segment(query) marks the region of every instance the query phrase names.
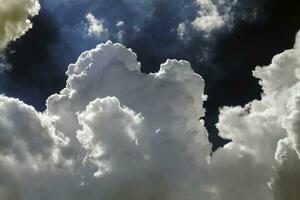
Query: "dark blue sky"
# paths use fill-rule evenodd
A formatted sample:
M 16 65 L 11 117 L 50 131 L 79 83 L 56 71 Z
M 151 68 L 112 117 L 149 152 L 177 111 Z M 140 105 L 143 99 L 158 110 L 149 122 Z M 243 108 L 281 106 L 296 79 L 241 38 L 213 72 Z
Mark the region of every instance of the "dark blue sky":
M 41 1 L 42 8 L 40 14 L 32 19 L 33 27 L 28 33 L 16 41 L 11 43 L 6 51 L 7 60 L 13 66 L 12 70 L 1 75 L 0 84 L 0 92 L 13 97 L 17 97 L 40 110 L 45 109 L 45 101 L 48 96 L 59 91 L 65 86 L 65 71 L 69 63 L 73 63 L 82 51 L 92 48 L 107 39 L 117 42 L 116 34 L 118 31 L 114 25 L 120 18 L 126 22 L 125 35 L 122 42 L 128 47 L 132 48 L 138 55 L 138 59 L 142 64 L 142 69 L 145 73 L 157 71 L 160 65 L 168 58 L 184 59 L 190 62 L 196 72 L 204 77 L 206 84 L 206 93 L 209 97 L 205 105 L 207 111 L 205 119 L 207 128 L 210 134 L 210 139 L 216 147 L 225 143 L 218 137 L 215 126 L 218 116 L 218 109 L 225 105 L 242 105 L 260 96 L 261 92 L 256 80 L 252 76 L 252 70 L 258 65 L 266 65 L 270 63 L 273 55 L 293 46 L 295 33 L 300 29 L 300 2 L 296 0 L 281 1 L 277 0 L 249 0 L 240 1 L 234 12 L 232 29 L 225 27 L 215 31 L 207 39 L 204 32 L 191 30 L 189 39 L 181 40 L 175 30 L 179 22 L 193 20 L 197 14 L 197 7 L 189 0 L 160 1 L 154 0 L 152 4 L 128 5 L 119 0 L 109 1 L 97 1 L 77 1 L 77 3 L 55 4 L 60 1 Z M 106 25 L 113 34 L 105 38 L 98 38 L 82 37 L 81 22 L 89 11 L 97 17 L 105 19 Z M 257 13 L 256 18 L 250 17 L 253 12 Z M 136 33 L 134 27 L 140 27 Z

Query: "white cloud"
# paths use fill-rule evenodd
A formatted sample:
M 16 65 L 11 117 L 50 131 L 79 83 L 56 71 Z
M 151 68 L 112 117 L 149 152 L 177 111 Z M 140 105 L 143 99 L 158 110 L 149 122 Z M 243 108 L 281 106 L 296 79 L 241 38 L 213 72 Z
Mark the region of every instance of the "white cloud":
M 203 32 L 205 37 L 211 36 L 211 32 L 222 30 L 231 30 L 234 25 L 234 23 L 240 20 L 254 20 L 257 16 L 257 10 L 253 11 L 249 9 L 250 10 L 245 10 L 237 9 L 243 2 L 236 0 L 233 1 L 229 0 L 194 0 L 194 4 L 198 7 L 197 16 L 192 20 L 188 20 L 179 24 L 177 28 L 177 32 L 180 39 L 187 40 L 193 32 Z M 194 31 L 185 32 L 189 29 Z
M 32 26 L 32 24 L 29 18 L 37 15 L 40 9 L 40 5 L 38 0 L 0 0 L 0 49 L 5 48 L 10 41 L 13 41 L 25 34 Z
M 16 99 L 0 96 L 0 155 L 1 159 L 0 172 L 0 197 L 4 199 L 44 200 L 117 199 L 153 199 L 176 200 L 188 199 L 195 200 L 201 199 L 214 200 L 274 200 L 299 200 L 298 185 L 300 181 L 299 164 L 299 71 L 299 39 L 294 48 L 275 56 L 270 66 L 256 69 L 254 75 L 260 79 L 264 92 L 261 100 L 256 100 L 243 107 L 226 107 L 222 109 L 218 126 L 221 136 L 233 141 L 217 151 L 210 158 L 211 148 L 203 120 L 198 119 L 204 116 L 203 99 L 204 82 L 201 77 L 193 72 L 189 63 L 185 61 L 167 60 L 156 74 L 142 74 L 135 53 L 119 44 L 108 43 L 99 45 L 94 49 L 82 53 L 75 64 L 70 65 L 67 72 L 68 78 L 66 86 L 59 94 L 55 94 L 48 98 L 46 111 L 40 114 L 33 108 Z
M 117 27 L 121 27 L 125 25 L 125 22 L 121 20 L 117 22 L 116 25 Z
M 124 38 L 124 36 L 126 33 L 124 29 L 125 25 L 126 25 L 124 21 L 121 20 L 117 22 L 116 25 L 117 29 L 119 30 L 117 34 L 118 41 L 122 42 Z
M 192 23 L 195 28 L 202 31 L 206 32 L 210 32 L 216 29 L 218 29 L 225 25 L 226 20 L 227 16 L 223 15 L 220 14 L 216 5 L 210 0 L 196 0 L 196 2 L 200 8 L 198 12 L 198 16 Z
M 282 200 L 289 199 L 294 200 L 299 199 L 298 185 L 300 181 L 299 170 L 299 145 L 299 113 L 300 109 L 299 104 L 299 87 L 300 81 L 298 73 L 300 68 L 299 51 L 299 40 L 298 38 L 294 49 L 288 50 L 274 57 L 271 64 L 266 67 L 257 67 L 253 74 L 259 79 L 263 89 L 262 99 L 251 102 L 244 107 L 224 108 L 221 113 L 218 126 L 222 137 L 233 139 L 232 143 L 228 144 L 224 150 L 218 150 L 215 154 L 215 160 L 219 156 L 228 159 L 230 168 L 234 170 L 236 174 L 240 174 L 245 177 L 238 182 L 237 188 L 244 188 L 240 194 L 240 199 L 246 199 L 242 195 L 248 192 L 255 199 L 273 199 L 273 194 L 276 200 Z M 267 187 L 261 187 L 269 181 L 272 191 L 271 195 Z M 235 179 L 239 176 L 235 175 L 230 177 L 226 177 L 226 181 L 232 183 L 231 178 Z M 240 161 L 236 163 L 229 159 L 231 157 Z
M 104 20 L 98 20 L 93 14 L 89 13 L 86 15 L 86 19 L 88 23 L 86 24 L 87 28 L 87 35 L 89 36 L 102 37 L 106 37 L 106 36 L 108 32 L 109 31 L 105 28 L 104 24 Z
M 92 102 L 87 106 L 86 110 L 78 115 L 79 124 L 83 127 L 82 130 L 77 131 L 77 137 L 80 142 L 87 150 L 89 152 L 87 156 L 90 161 L 95 163 L 98 169 L 94 176 L 100 176 L 103 174 L 111 172 L 113 173 L 116 169 L 114 168 L 123 168 L 124 165 L 128 166 L 132 165 L 131 161 L 135 161 L 133 156 L 137 154 L 140 130 L 143 119 L 139 114 L 135 114 L 133 111 L 126 107 L 121 107 L 119 100 L 115 97 L 108 97 L 100 99 L 99 98 Z M 109 160 L 105 159 L 106 157 L 115 158 Z
M 187 40 L 189 36 L 188 22 L 187 24 L 187 22 L 183 22 L 179 24 L 177 28 L 177 34 L 179 38 L 183 40 L 185 39 Z
M 271 186 L 273 187 L 276 199 L 282 200 L 287 199 L 295 200 L 300 198 L 300 196 L 297 185 L 300 183 L 300 169 L 299 171 L 300 163 L 300 134 L 299 130 L 300 114 L 300 78 L 299 73 L 300 67 L 299 46 L 300 42 L 298 33 L 296 44 L 294 49 L 288 50 L 274 57 L 271 65 L 267 68 L 258 68 L 254 74 L 257 77 L 262 79 L 261 83 L 264 89 L 265 97 L 276 112 L 273 114 L 277 116 L 277 124 L 284 130 L 284 134 L 281 140 L 278 141 L 277 149 L 275 154 L 275 158 L 279 166 L 276 169 L 277 174 L 273 179 Z
M 12 154 L 18 160 L 23 160 L 27 156 L 24 154 L 36 155 L 40 155 L 47 158 L 50 154 L 51 147 L 54 143 L 51 137 L 50 130 L 47 126 L 43 124 L 38 113 L 34 109 L 33 107 L 28 106 L 17 100 L 8 98 L 9 97 L 0 96 L 0 108 L 1 116 L 0 120 L 1 144 L 1 153 L 8 154 Z

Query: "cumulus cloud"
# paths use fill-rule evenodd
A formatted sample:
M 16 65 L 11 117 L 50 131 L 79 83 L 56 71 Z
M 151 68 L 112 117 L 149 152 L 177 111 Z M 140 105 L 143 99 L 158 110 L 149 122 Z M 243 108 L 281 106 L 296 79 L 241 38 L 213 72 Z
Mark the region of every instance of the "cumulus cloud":
M 13 41 L 25 34 L 32 26 L 32 24 L 29 18 L 37 15 L 40 9 L 40 5 L 38 0 L 1 0 L 0 3 L 0 49 L 5 48 L 10 41 Z
M 300 182 L 299 175 L 299 136 L 299 113 L 300 109 L 299 104 L 299 71 L 300 67 L 299 56 L 299 38 L 297 38 L 295 48 L 284 52 L 274 57 L 271 64 L 265 67 L 257 67 L 253 73 L 255 77 L 259 78 L 263 89 L 261 100 L 256 100 L 243 107 L 223 108 L 220 115 L 220 119 L 218 126 L 221 136 L 225 138 L 232 139 L 232 143 L 228 144 L 225 148 L 216 152 L 214 159 L 221 155 L 224 159 L 229 151 L 231 155 L 241 162 L 240 168 L 235 170 L 247 177 L 243 182 L 249 186 L 244 192 L 252 191 L 252 196 L 260 194 L 265 196 L 255 196 L 255 199 L 272 199 L 273 194 L 276 200 L 292 199 L 293 200 L 299 199 L 299 193 L 296 185 Z M 261 184 L 267 182 L 271 186 L 272 196 L 265 186 L 264 190 Z M 232 162 L 230 164 L 233 170 L 236 163 Z M 228 176 L 226 181 L 231 180 Z
M 68 77 L 66 86 L 60 93 L 50 96 L 47 101 L 47 109 L 42 113 L 14 98 L 0 96 L 0 149 L 1 165 L 0 197 L 6 199 L 22 199 L 26 200 L 45 199 L 71 200 L 87 199 L 149 199 L 180 200 L 184 199 L 233 200 L 247 199 L 270 200 L 298 200 L 299 166 L 299 79 L 300 62 L 299 57 L 299 38 L 294 48 L 275 56 L 270 66 L 256 68 L 254 76 L 259 78 L 264 92 L 260 100 L 255 100 L 243 107 L 226 107 L 221 110 L 218 126 L 221 137 L 233 140 L 223 148 L 218 149 L 211 157 L 211 147 L 202 117 L 206 114 L 202 104 L 205 99 L 204 91 L 204 80 L 192 71 L 190 64 L 186 61 L 168 60 L 162 65 L 157 73 L 145 74 L 140 72 L 141 65 L 137 60 L 137 55 L 131 50 L 120 44 L 107 43 L 98 45 L 95 49 L 82 53 L 76 63 L 69 65 L 67 73 Z
M 274 57 L 271 65 L 267 68 L 258 68 L 254 74 L 257 77 L 262 79 L 261 84 L 264 90 L 266 98 L 269 97 L 268 100 L 275 109 L 279 126 L 284 129 L 284 136 L 278 141 L 275 156 L 278 165 L 277 174 L 272 181 L 271 185 L 274 190 L 276 199 L 281 199 L 279 200 L 288 199 L 295 200 L 300 198 L 297 185 L 300 183 L 299 169 L 300 163 L 300 150 L 299 146 L 300 142 L 299 122 L 300 118 L 300 85 L 299 66 L 300 62 L 299 55 L 299 46 L 300 42 L 299 33 L 298 33 L 294 49 L 288 50 Z

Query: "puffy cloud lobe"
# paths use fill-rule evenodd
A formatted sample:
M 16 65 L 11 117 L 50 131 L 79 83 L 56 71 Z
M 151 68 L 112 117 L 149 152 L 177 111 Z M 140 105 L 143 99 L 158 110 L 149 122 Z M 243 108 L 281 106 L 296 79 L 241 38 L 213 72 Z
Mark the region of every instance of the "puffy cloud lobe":
M 68 143 L 68 140 L 61 134 L 55 131 L 55 129 L 51 124 L 49 118 L 41 113 L 39 113 L 32 107 L 25 104 L 17 99 L 9 98 L 4 96 L 0 96 L 0 160 L 0 173 L 1 177 L 0 186 L 0 197 L 3 199 L 33 199 L 40 193 L 39 189 L 46 188 L 48 183 L 47 183 L 43 179 L 52 174 L 52 170 L 57 170 L 63 165 L 68 163 L 66 162 L 61 162 L 61 158 L 59 155 L 59 149 Z M 34 181 L 28 187 L 28 180 Z
M 96 99 L 87 106 L 86 110 L 79 114 L 78 119 L 79 119 L 79 123 L 84 129 L 77 131 L 77 137 L 81 144 L 90 152 L 88 156 L 98 167 L 98 169 L 104 171 L 98 171 L 94 174 L 99 176 L 109 171 L 113 171 L 120 167 L 132 165 L 130 157 L 134 157 L 137 153 L 138 145 L 138 134 L 142 131 L 138 129 L 143 119 L 141 116 L 137 115 L 131 110 L 125 107 L 121 108 L 120 103 L 116 97 L 108 97 L 101 99 Z M 107 163 L 105 157 L 116 158 L 114 159 L 109 159 Z M 124 160 L 124 163 L 120 161 Z
M 76 63 L 70 65 L 67 72 L 68 78 L 66 86 L 60 93 L 50 96 L 47 101 L 47 110 L 43 113 L 38 113 L 34 109 L 18 100 L 0 96 L 0 144 L 1 166 L 0 197 L 30 200 L 41 199 L 112 199 L 162 199 L 169 200 L 196 199 L 226 200 L 243 199 L 274 200 L 299 199 L 298 186 L 299 180 L 299 68 L 299 39 L 294 48 L 276 56 L 269 67 L 257 67 L 253 75 L 261 79 L 263 91 L 261 100 L 255 100 L 243 107 L 226 107 L 221 110 L 218 126 L 221 136 L 233 140 L 228 145 L 219 149 L 210 156 L 211 150 L 204 123 L 200 118 L 204 116 L 203 99 L 204 82 L 201 77 L 193 72 L 189 63 L 185 61 L 167 60 L 157 73 L 141 74 L 136 54 L 122 45 L 108 42 L 81 54 Z M 28 187 L 28 180 L 34 180 L 33 184 Z
M 29 18 L 37 15 L 40 9 L 40 5 L 38 0 L 1 0 L 0 3 L 0 49 L 5 48 L 9 42 L 15 40 L 26 33 L 32 26 L 31 22 L 30 22 Z
M 23 160 L 26 158 L 26 154 L 37 156 L 40 155 L 43 159 L 43 156 L 46 160 L 49 156 L 54 142 L 51 136 L 53 134 L 51 128 L 47 127 L 41 119 L 42 117 L 35 111 L 33 107 L 28 106 L 21 102 L 15 99 L 11 99 L 7 97 L 0 96 L 0 106 L 1 116 L 0 120 L 1 144 L 1 153 L 4 153 L 4 155 L 12 155 L 18 160 Z

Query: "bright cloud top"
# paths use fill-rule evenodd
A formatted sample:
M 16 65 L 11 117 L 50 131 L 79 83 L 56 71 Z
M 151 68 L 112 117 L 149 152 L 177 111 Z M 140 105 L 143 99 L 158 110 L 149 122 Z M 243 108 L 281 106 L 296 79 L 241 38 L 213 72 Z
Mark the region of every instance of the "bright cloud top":
M 0 49 L 5 48 L 10 41 L 13 41 L 25 34 L 32 26 L 32 24 L 29 18 L 37 15 L 40 9 L 40 5 L 38 0 L 0 0 Z
M 187 199 L 196 200 L 202 199 L 215 200 L 274 200 L 299 200 L 298 186 L 300 181 L 299 162 L 299 99 L 300 81 L 299 38 L 294 48 L 275 56 L 270 66 L 257 68 L 254 73 L 261 81 L 264 92 L 261 100 L 256 100 L 243 107 L 227 107 L 222 109 L 218 126 L 221 136 L 233 140 L 228 145 L 218 150 L 210 157 L 211 147 L 202 118 L 205 113 L 203 106 L 203 98 L 204 82 L 201 77 L 193 72 L 189 63 L 185 61 L 167 60 L 161 67 L 158 73 L 148 74 L 141 74 L 136 54 L 122 45 L 109 42 L 99 45 L 94 49 L 82 53 L 75 64 L 70 65 L 67 72 L 68 78 L 65 88 L 58 94 L 48 97 L 46 111 L 42 113 L 16 99 L 0 95 L 0 174 L 2 178 L 0 182 L 0 199 L 47 200 L 116 199 L 133 200 L 148 199 L 177 200 Z

